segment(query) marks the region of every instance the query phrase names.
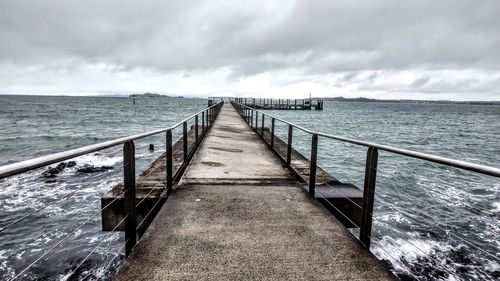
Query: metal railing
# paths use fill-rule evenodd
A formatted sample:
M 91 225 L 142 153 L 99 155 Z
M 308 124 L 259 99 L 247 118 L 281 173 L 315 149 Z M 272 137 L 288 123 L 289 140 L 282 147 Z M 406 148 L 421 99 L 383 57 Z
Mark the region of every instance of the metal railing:
M 92 218 L 101 213 L 120 197 L 124 199 L 125 218 L 119 222 L 113 230 L 116 230 L 122 222 L 125 226 L 125 253 L 127 257 L 137 242 L 138 230 L 149 214 L 139 224 L 136 220 L 136 208 L 142 201 L 136 204 L 136 157 L 134 141 L 159 134 L 165 133 L 165 187 L 152 209 L 156 208 L 161 199 L 166 199 L 172 193 L 174 185 L 179 179 L 202 140 L 213 124 L 224 102 L 219 102 L 200 111 L 169 127 L 146 132 L 86 146 L 40 157 L 8 165 L 0 166 L 0 180 L 9 177 L 34 170 L 38 168 L 116 146 L 123 145 L 123 191 L 113 200 L 95 213 L 75 230 L 57 243 L 33 262 L 16 274 L 13 279 L 20 277 L 35 264 L 60 245 Z M 182 163 L 177 170 L 173 172 L 173 147 L 172 130 L 182 126 L 182 151 Z M 44 206 L 20 218 L 15 220 L 0 228 L 0 233 L 30 217 L 48 206 Z M 194 140 L 188 146 L 188 122 L 193 122 Z M 77 191 L 75 191 L 48 204 L 50 205 L 68 198 Z M 79 263 L 77 270 L 90 255 L 83 261 Z
M 314 108 L 317 110 L 322 110 L 324 101 L 318 98 L 294 99 L 280 99 L 258 98 L 229 98 L 229 100 L 252 108 L 259 109 L 309 109 Z
M 316 179 L 318 148 L 319 137 L 327 139 L 334 140 L 367 148 L 364 176 L 363 189 L 363 196 L 361 205 L 357 203 L 345 196 L 346 200 L 351 200 L 352 204 L 361 209 L 361 221 L 359 226 L 352 222 L 350 218 L 344 215 L 347 220 L 348 220 L 360 229 L 359 235 L 359 239 L 366 248 L 370 247 L 372 224 L 373 209 L 375 197 L 375 191 L 377 176 L 378 152 L 382 151 L 449 166 L 490 176 L 500 178 L 500 169 L 495 167 L 471 163 L 453 159 L 375 143 L 358 140 L 341 136 L 323 133 L 310 130 L 248 106 L 232 101 L 232 105 L 236 108 L 239 113 L 255 131 L 271 148 L 292 171 L 292 155 L 294 135 L 294 128 L 310 135 L 310 144 L 311 154 L 309 159 L 310 163 L 308 185 L 308 191 L 311 196 L 315 197 L 317 184 Z M 275 144 L 275 128 L 277 120 L 288 127 L 288 133 L 286 155 L 283 152 L 279 152 Z M 455 236 L 474 248 L 481 248 L 474 244 L 456 235 Z M 270 118 L 271 122 L 270 128 L 265 128 L 265 120 Z M 500 259 L 487 251 L 487 255 L 500 262 Z M 343 215 L 333 204 L 332 207 L 336 209 Z

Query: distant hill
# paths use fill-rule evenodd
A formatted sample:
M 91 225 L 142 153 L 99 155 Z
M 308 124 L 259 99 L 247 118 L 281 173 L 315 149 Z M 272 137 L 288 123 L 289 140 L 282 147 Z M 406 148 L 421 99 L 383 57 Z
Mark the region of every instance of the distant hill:
M 143 94 L 133 94 L 128 97 L 134 97 L 132 98 L 139 97 L 156 98 L 167 98 L 170 96 L 164 95 L 153 93 L 145 93 Z
M 481 105 L 500 105 L 500 101 L 462 101 L 440 100 L 415 100 L 403 99 L 399 100 L 385 99 L 373 99 L 361 97 L 357 98 L 333 97 L 331 98 L 317 98 L 323 100 L 343 102 L 368 102 L 391 103 L 407 103 L 430 104 L 458 104 Z

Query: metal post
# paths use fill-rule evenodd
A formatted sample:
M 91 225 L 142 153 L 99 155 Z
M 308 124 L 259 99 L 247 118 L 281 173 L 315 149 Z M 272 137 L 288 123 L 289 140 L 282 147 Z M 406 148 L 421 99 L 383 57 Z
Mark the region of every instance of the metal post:
M 376 175 L 378 159 L 378 149 L 373 147 L 369 147 L 367 152 L 367 156 L 365 172 L 364 188 L 363 193 L 362 208 L 362 213 L 360 229 L 360 239 L 366 248 L 370 248 L 370 240 L 372 224 L 372 218 L 374 199 L 375 195 Z
M 297 99 L 295 99 L 295 102 L 294 109 L 297 109 Z
M 270 99 L 270 107 L 272 110 L 272 99 Z
M 183 122 L 183 152 L 184 162 L 188 161 L 187 160 L 188 150 L 187 127 L 187 121 Z
M 172 193 L 173 187 L 173 169 L 172 160 L 173 156 L 172 145 L 172 132 L 173 131 L 169 130 L 166 133 L 166 178 L 167 196 L 168 196 Z
M 262 138 L 264 138 L 264 130 L 265 120 L 265 116 L 266 115 L 262 114 L 262 122 L 261 120 L 262 124 L 261 129 Z
M 198 141 L 198 137 L 199 139 L 198 135 L 199 131 L 198 133 L 198 115 L 196 115 L 195 118 L 195 140 L 196 144 Z
M 275 118 L 272 118 L 271 123 L 271 147 L 275 146 L 274 145 L 274 139 L 275 123 Z
M 202 132 L 206 131 L 205 130 L 205 111 L 203 111 L 202 114 Z
M 253 122 L 254 116 L 254 110 L 251 110 L 251 127 L 255 126 L 254 125 L 254 120 Z
M 206 127 L 209 127 L 209 111 L 207 108 L 205 116 L 206 118 Z
M 255 127 L 256 132 L 258 135 L 258 117 L 259 115 L 257 111 L 256 113 L 255 116 L 256 114 Z
M 314 199 L 315 193 L 316 171 L 317 165 L 317 155 L 318 141 L 318 137 L 317 133 L 312 135 L 311 150 L 311 155 L 310 170 L 309 189 L 309 193 Z
M 136 220 L 136 210 L 135 206 L 136 204 L 135 200 L 136 196 L 135 183 L 135 146 L 132 140 L 125 143 L 123 148 L 124 166 L 124 208 L 126 216 L 125 222 L 125 226 L 126 256 L 128 257 L 131 252 L 137 241 L 137 234 L 136 229 L 137 225 Z
M 288 132 L 288 139 L 287 156 L 287 164 L 290 165 L 291 163 L 291 157 L 292 145 L 293 127 L 292 125 L 289 125 Z

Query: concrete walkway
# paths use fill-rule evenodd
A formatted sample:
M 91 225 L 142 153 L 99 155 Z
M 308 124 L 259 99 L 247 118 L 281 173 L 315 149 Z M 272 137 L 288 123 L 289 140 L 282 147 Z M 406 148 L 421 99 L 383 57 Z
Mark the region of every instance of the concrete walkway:
M 230 105 L 224 105 L 211 131 L 190 164 L 179 186 L 163 207 L 116 277 L 117 280 L 388 280 L 393 279 L 376 259 L 363 249 L 359 244 L 327 210 L 312 199 L 293 179 L 277 159 Z

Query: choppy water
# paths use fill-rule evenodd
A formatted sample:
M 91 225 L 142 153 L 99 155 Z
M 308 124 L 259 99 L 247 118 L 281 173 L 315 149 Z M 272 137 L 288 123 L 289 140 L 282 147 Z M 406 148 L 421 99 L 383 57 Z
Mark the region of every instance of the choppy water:
M 387 261 L 402 278 L 428 280 L 500 280 L 500 179 L 384 152 L 380 152 L 378 168 L 371 251 L 378 257 Z M 324 111 L 269 111 L 274 115 L 318 131 L 350 137 L 477 163 L 500 167 L 500 106 L 406 104 L 392 103 L 348 103 L 326 102 Z M 342 181 L 352 183 L 361 188 L 363 184 L 366 155 L 366 148 L 319 137 L 318 157 L 320 166 Z M 306 155 L 310 155 L 310 136 L 298 132 L 294 137 L 294 144 Z M 286 127 L 276 122 L 277 130 L 282 138 L 286 139 Z
M 115 147 L 74 159 L 76 166 L 66 168 L 54 178 L 45 179 L 42 175 L 48 168 L 41 168 L 31 172 L 0 180 L 0 228 L 42 207 L 55 203 L 30 217 L 0 233 L 0 279 L 10 279 L 69 234 L 69 238 L 33 266 L 21 279 L 32 280 L 45 278 L 49 280 L 74 279 L 111 279 L 123 258 L 123 233 L 101 232 L 100 195 L 119 181 L 122 174 L 122 147 Z M 173 98 L 165 99 L 136 99 L 135 106 L 129 98 L 73 97 L 0 96 L 0 165 L 6 164 L 145 131 L 169 126 L 206 107 L 206 100 Z M 137 172 L 159 156 L 164 150 L 164 134 L 136 141 Z M 88 174 L 77 171 L 87 165 L 95 167 L 108 166 L 115 168 L 104 172 Z M 154 144 L 157 149 L 153 153 L 148 150 L 148 144 Z M 175 130 L 174 139 L 181 131 Z M 76 274 L 69 275 L 78 268 Z
M 380 258 L 386 260 L 402 278 L 437 279 L 449 280 L 472 279 L 496 280 L 500 275 L 500 223 L 500 180 L 434 164 L 381 152 L 379 160 L 375 208 L 372 251 Z M 81 227 L 67 241 L 35 265 L 23 279 L 63 279 L 78 266 L 95 247 L 100 245 L 79 268 L 74 279 L 110 279 L 123 259 L 122 253 L 115 257 L 123 243 L 123 236 L 118 233 L 102 233 L 99 213 L 100 195 L 118 181 L 121 175 L 121 146 L 75 159 L 76 165 L 65 169 L 50 183 L 40 175 L 46 168 L 0 181 L 0 227 L 65 196 L 69 198 L 45 209 L 11 228 L 0 233 L 0 280 L 12 277 L 76 228 Z M 136 105 L 126 98 L 78 97 L 30 97 L 0 96 L 0 165 L 170 125 L 207 105 L 205 100 L 189 99 L 137 99 Z M 325 111 L 275 111 L 271 113 L 312 129 L 494 166 L 500 167 L 500 106 L 490 106 L 390 104 L 347 103 L 325 102 Z M 362 187 L 366 149 L 320 138 L 319 149 L 319 165 L 341 180 Z M 138 171 L 162 152 L 164 135 L 146 139 L 137 143 Z M 294 143 L 303 154 L 310 155 L 310 137 L 298 132 L 294 136 Z M 87 174 L 77 172 L 86 165 L 115 167 L 107 172 Z M 286 128 L 277 122 L 277 132 L 286 140 Z M 146 147 L 150 142 L 161 148 L 150 154 Z M 464 238 L 481 249 L 477 249 L 456 237 Z

